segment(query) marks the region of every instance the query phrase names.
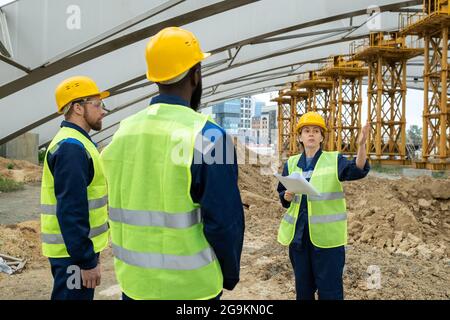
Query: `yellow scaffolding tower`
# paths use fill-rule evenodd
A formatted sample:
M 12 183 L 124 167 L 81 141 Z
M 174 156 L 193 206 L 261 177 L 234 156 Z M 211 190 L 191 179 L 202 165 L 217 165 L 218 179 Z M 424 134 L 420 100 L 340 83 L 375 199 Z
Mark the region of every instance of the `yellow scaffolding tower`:
M 291 155 L 297 154 L 300 152 L 302 152 L 300 144 L 298 132 L 295 130 L 298 123 L 299 119 L 303 114 L 307 112 L 308 106 L 308 101 L 309 93 L 304 90 L 300 90 L 297 88 L 295 83 L 291 83 L 291 89 L 285 92 L 285 96 L 286 95 L 291 97 L 291 121 L 293 130 L 291 136 Z
M 329 150 L 334 150 L 346 155 L 353 156 L 357 155 L 357 141 L 361 126 L 362 100 L 362 83 L 363 77 L 367 75 L 368 71 L 363 61 L 356 61 L 344 56 L 338 55 L 330 58 L 327 64 L 319 75 L 333 79 L 333 85 L 331 105 L 330 128 L 330 137 L 328 145 Z
M 295 129 L 298 122 L 299 117 L 305 113 L 307 109 L 308 93 L 309 92 L 298 90 L 295 83 L 291 83 L 291 88 L 279 91 L 279 96 L 271 101 L 277 102 L 278 106 L 278 150 L 280 159 L 284 159 L 299 152 L 299 144 L 298 135 Z
M 278 106 L 278 147 L 279 159 L 283 160 L 288 158 L 291 154 L 291 135 L 294 130 L 292 129 L 291 112 L 291 98 L 286 96 L 283 92 L 287 90 L 280 90 L 278 97 L 270 101 L 277 102 Z
M 370 34 L 369 39 L 361 43 L 354 42 L 349 49 L 355 60 L 365 61 L 369 66 L 368 97 L 368 117 L 371 127 L 367 148 L 372 163 L 401 164 L 405 165 L 411 163 L 406 158 L 406 119 L 405 115 L 406 103 L 406 61 L 422 54 L 424 49 L 407 47 L 405 38 L 399 36 L 397 32 L 387 34 L 381 32 Z
M 407 35 L 416 36 L 424 39 L 424 98 L 423 121 L 422 160 L 415 163 L 417 168 L 426 168 L 434 170 L 439 170 L 450 169 L 450 111 L 448 94 L 450 85 L 448 77 L 448 52 L 449 44 L 450 12 L 448 0 L 424 0 L 423 5 L 423 13 L 402 15 L 400 19 L 401 25 L 400 35 Z
M 308 93 L 307 112 L 312 111 L 318 112 L 325 120 L 327 127 L 330 128 L 331 126 L 330 122 L 331 116 L 331 95 L 333 87 L 333 82 L 330 78 L 324 77 L 320 77 L 316 71 L 310 71 L 307 76 L 296 84 L 297 88 L 301 89 L 305 89 Z M 325 135 L 325 139 L 323 145 L 325 150 L 329 150 L 328 146 L 329 142 L 329 131 Z

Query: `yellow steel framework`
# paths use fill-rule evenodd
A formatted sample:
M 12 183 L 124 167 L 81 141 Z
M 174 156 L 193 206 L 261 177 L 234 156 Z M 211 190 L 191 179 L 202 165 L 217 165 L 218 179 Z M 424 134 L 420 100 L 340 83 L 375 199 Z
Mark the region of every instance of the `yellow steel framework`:
M 338 151 L 343 154 L 353 156 L 357 154 L 357 140 L 361 128 L 362 98 L 362 83 L 363 77 L 367 75 L 368 71 L 363 61 L 356 61 L 344 56 L 335 56 L 330 58 L 320 75 L 333 79 L 333 84 L 330 119 L 330 138 L 328 141 L 328 149 Z
M 295 83 L 291 83 L 291 88 L 279 91 L 279 96 L 271 101 L 277 102 L 278 106 L 278 147 L 280 159 L 284 159 L 299 152 L 299 145 L 298 134 L 295 129 L 299 118 L 307 111 L 308 97 L 308 92 L 304 91 L 298 90 Z
M 352 42 L 350 50 L 356 60 L 366 61 L 369 67 L 368 94 L 368 120 L 371 124 L 371 128 L 367 147 L 371 162 L 390 164 L 407 164 L 411 163 L 406 158 L 406 119 L 405 115 L 406 103 L 406 66 L 407 60 L 422 54 L 424 49 L 407 47 L 405 38 L 395 33 L 380 33 L 371 33 L 368 40 L 361 43 Z
M 298 154 L 301 150 L 300 151 L 301 147 L 297 130 L 295 130 L 299 119 L 303 114 L 307 112 L 308 106 L 308 100 L 309 94 L 307 91 L 298 89 L 295 83 L 291 83 L 291 89 L 285 92 L 285 96 L 286 95 L 291 97 L 291 121 L 293 130 L 291 133 L 291 140 L 290 144 L 291 146 L 290 151 L 290 155 Z
M 331 95 L 333 87 L 333 80 L 327 77 L 323 77 L 319 76 L 317 72 L 311 70 L 305 78 L 300 80 L 297 84 L 297 88 L 301 89 L 305 89 L 308 93 L 307 112 L 312 111 L 318 112 L 325 120 L 328 128 L 332 127 L 330 121 L 331 117 Z M 323 145 L 325 150 L 329 150 L 328 146 L 329 144 L 329 131 L 325 135 L 325 139 Z
M 277 102 L 278 106 L 278 150 L 280 159 L 285 159 L 291 155 L 291 149 L 292 133 L 296 130 L 293 130 L 294 123 L 292 123 L 291 118 L 291 98 L 286 96 L 283 92 L 287 90 L 280 90 L 278 98 L 272 99 L 273 102 Z
M 424 0 L 423 9 L 423 13 L 402 15 L 400 20 L 401 22 L 401 34 L 415 36 L 424 39 L 424 98 L 423 121 L 422 160 L 415 163 L 417 168 L 426 168 L 434 170 L 450 169 L 450 111 L 448 94 L 449 90 L 448 67 L 449 30 L 450 26 L 450 13 L 448 0 Z

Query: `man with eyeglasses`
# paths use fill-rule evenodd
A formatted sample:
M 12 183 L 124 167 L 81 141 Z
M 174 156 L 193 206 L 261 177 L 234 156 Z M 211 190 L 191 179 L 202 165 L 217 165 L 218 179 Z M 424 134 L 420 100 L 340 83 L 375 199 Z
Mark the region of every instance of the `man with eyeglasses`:
M 48 147 L 45 157 L 41 190 L 41 234 L 43 254 L 49 258 L 54 282 L 51 300 L 92 300 L 94 296 L 94 288 L 100 284 L 101 276 L 99 261 L 99 253 L 106 248 L 108 241 L 107 190 L 106 181 L 96 144 L 91 139 L 88 133 L 92 130 L 99 131 L 102 127 L 102 120 L 105 114 L 102 99 L 109 97 L 109 92 L 100 92 L 94 81 L 88 77 L 76 76 L 65 80 L 57 86 L 55 94 L 58 113 L 64 114 L 65 119 L 61 124 L 61 128 Z

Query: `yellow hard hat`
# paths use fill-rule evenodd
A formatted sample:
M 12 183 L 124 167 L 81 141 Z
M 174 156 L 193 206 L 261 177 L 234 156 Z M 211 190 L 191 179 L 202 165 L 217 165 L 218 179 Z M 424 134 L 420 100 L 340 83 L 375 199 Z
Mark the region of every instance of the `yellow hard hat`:
M 146 49 L 147 73 L 147 78 L 151 81 L 158 83 L 174 79 L 186 72 L 195 65 L 211 55 L 212 54 L 202 52 L 199 42 L 192 32 L 177 27 L 168 27 L 159 32 L 149 40 Z
M 107 91 L 100 92 L 100 91 L 96 84 L 91 78 L 83 76 L 76 76 L 67 79 L 60 83 L 57 87 L 55 91 L 55 96 L 57 105 L 57 109 L 58 113 L 62 113 L 63 108 L 69 103 L 78 99 L 93 96 L 99 95 L 102 100 L 107 97 L 111 94 Z
M 325 121 L 322 116 L 321 116 L 316 112 L 308 112 L 301 116 L 301 117 L 297 125 L 296 130 L 300 131 L 302 127 L 307 126 L 318 126 L 327 131 L 327 127 L 326 126 Z

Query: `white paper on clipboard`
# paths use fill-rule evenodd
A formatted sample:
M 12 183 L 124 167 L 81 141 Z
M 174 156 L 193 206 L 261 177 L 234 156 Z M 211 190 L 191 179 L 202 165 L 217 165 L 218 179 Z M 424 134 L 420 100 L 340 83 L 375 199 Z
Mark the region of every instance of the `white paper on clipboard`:
M 320 194 L 300 173 L 295 172 L 288 176 L 283 176 L 275 173 L 275 176 L 284 186 L 288 191 L 297 194 L 303 194 L 315 196 L 319 196 Z

